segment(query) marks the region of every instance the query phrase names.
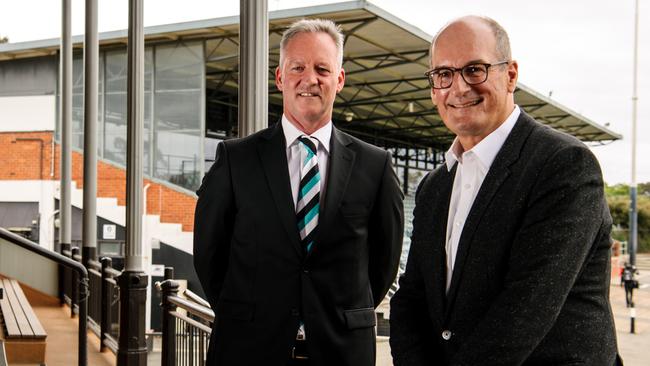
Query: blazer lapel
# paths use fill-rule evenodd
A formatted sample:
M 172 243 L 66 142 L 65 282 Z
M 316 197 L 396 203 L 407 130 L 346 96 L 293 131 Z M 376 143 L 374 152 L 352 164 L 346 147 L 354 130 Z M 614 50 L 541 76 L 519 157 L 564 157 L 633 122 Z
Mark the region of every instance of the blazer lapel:
M 447 171 L 447 166 L 440 167 L 443 171 L 441 177 L 442 181 L 439 185 L 438 198 L 435 205 L 429 209 L 434 217 L 440 217 L 432 222 L 434 245 L 433 249 L 435 254 L 431 256 L 435 262 L 430 266 L 434 269 L 433 290 L 435 303 L 433 308 L 439 316 L 439 320 L 441 327 L 444 323 L 444 317 L 447 307 L 446 298 L 446 243 L 448 212 L 454 180 L 458 164 L 455 164 L 451 171 Z
M 324 234 L 329 231 L 325 229 L 329 226 L 337 212 L 346 189 L 355 159 L 355 152 L 347 147 L 354 142 L 344 134 L 339 131 L 333 125 L 330 146 L 329 164 L 326 186 L 326 191 L 324 197 L 324 203 L 321 207 L 319 215 L 319 221 L 313 247 L 306 258 L 309 258 L 318 249 L 320 240 Z
M 258 152 L 272 196 L 274 200 L 280 219 L 283 224 L 293 246 L 299 255 L 302 256 L 302 250 L 298 231 L 294 204 L 292 195 L 288 170 L 288 165 L 286 156 L 284 135 L 282 130 L 281 123 L 277 123 L 276 126 L 268 129 L 262 134 L 258 148 Z
M 447 294 L 447 305 L 445 317 L 448 317 L 453 306 L 457 293 L 464 265 L 470 248 L 472 244 L 476 245 L 473 240 L 473 236 L 494 196 L 501 186 L 506 180 L 510 173 L 509 167 L 518 160 L 522 148 L 535 123 L 530 117 L 525 114 L 522 110 L 517 122 L 497 155 L 482 184 L 471 208 L 462 231 L 454 266 L 450 288 Z

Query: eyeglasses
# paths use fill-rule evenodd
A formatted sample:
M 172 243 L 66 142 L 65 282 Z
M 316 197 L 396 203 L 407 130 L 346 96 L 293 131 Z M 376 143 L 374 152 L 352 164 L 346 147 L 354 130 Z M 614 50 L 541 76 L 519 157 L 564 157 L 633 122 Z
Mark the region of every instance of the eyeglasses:
M 430 70 L 425 73 L 431 88 L 436 89 L 446 89 L 452 86 L 455 72 L 460 72 L 463 79 L 468 85 L 475 85 L 483 83 L 488 79 L 488 69 L 491 67 L 506 64 L 510 61 L 501 61 L 493 64 L 487 63 L 480 63 L 470 64 L 460 68 L 446 67 L 442 67 Z

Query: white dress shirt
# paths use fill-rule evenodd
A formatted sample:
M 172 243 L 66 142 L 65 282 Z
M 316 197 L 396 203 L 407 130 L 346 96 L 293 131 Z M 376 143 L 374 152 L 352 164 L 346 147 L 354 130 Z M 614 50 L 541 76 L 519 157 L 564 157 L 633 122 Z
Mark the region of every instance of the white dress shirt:
M 294 206 L 296 208 L 300 181 L 301 162 L 303 161 L 305 152 L 300 146 L 298 139 L 301 136 L 306 134 L 298 129 L 283 115 L 281 121 L 286 143 L 286 150 L 289 173 Z M 327 172 L 331 133 L 332 135 L 332 121 L 329 122 L 309 136 L 318 140 L 317 149 L 318 167 L 321 178 L 320 181 L 320 201 L 322 204 L 325 191 L 327 179 Z
M 292 194 L 293 198 L 294 208 L 297 206 L 298 194 L 300 183 L 301 165 L 305 157 L 306 153 L 305 149 L 301 148 L 298 138 L 303 135 L 308 135 L 299 130 L 283 115 L 281 122 L 286 144 L 286 150 L 288 167 Z M 321 178 L 320 181 L 320 201 L 322 205 L 327 179 L 327 167 L 329 155 L 330 141 L 332 130 L 332 120 L 309 136 L 318 141 L 316 148 L 317 149 L 318 167 Z M 297 335 L 297 339 L 306 340 L 306 335 L 303 322 L 301 323 Z
M 508 118 L 494 131 L 469 150 L 465 152 L 457 137 L 445 155 L 447 170 L 451 171 L 455 163 L 459 164 L 455 175 L 448 214 L 446 238 L 446 290 L 449 290 L 460 239 L 465 223 L 476 196 L 495 158 L 515 124 L 520 114 L 520 107 L 516 106 Z

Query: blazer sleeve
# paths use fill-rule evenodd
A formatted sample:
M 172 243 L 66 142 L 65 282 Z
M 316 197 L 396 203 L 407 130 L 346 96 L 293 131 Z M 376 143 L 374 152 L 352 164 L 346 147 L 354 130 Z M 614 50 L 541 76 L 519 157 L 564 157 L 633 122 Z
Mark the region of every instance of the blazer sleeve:
M 405 270 L 399 280 L 399 290 L 391 297 L 390 310 L 390 345 L 393 362 L 395 366 L 435 366 L 433 354 L 436 343 L 433 337 L 433 326 L 430 321 L 427 300 L 425 294 L 425 285 L 419 260 L 424 253 L 418 243 L 412 241 Z M 422 185 L 426 184 L 428 176 L 422 180 L 416 192 L 415 198 L 417 207 L 418 198 Z M 414 224 L 419 218 L 414 217 Z
M 374 205 L 370 216 L 368 240 L 369 248 L 369 276 L 373 296 L 374 306 L 378 306 L 384 298 L 396 276 L 398 268 L 403 238 L 404 223 L 403 214 L 403 194 L 400 188 L 397 177 L 392 166 L 390 153 L 386 152 L 383 172 Z
M 571 145 L 559 149 L 548 158 L 537 179 L 521 226 L 514 238 L 508 262 L 509 268 L 501 291 L 485 315 L 451 360 L 450 365 L 521 365 L 540 343 L 553 326 L 586 261 L 599 247 L 609 242 L 601 237 L 608 235 L 611 222 L 604 196 L 602 177 L 597 160 L 585 146 Z M 590 280 L 600 281 L 601 277 Z
M 194 266 L 200 282 L 213 309 L 216 309 L 217 304 L 228 265 L 228 259 L 234 219 L 234 205 L 230 166 L 226 144 L 222 142 L 218 144 L 215 161 L 211 168 L 204 178 L 201 186 L 197 192 L 198 198 L 195 212 L 194 229 Z

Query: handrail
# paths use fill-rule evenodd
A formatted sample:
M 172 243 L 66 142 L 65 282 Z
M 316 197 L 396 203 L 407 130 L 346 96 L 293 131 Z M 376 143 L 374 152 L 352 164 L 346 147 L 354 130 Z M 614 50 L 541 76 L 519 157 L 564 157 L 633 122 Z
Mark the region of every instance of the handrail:
M 75 271 L 79 277 L 79 289 L 80 293 L 79 306 L 78 363 L 79 366 L 87 366 L 87 310 L 88 280 L 88 272 L 82 264 L 53 251 L 46 249 L 31 241 L 0 227 L 0 238 L 4 239 L 11 243 L 19 246 L 26 250 L 30 251 Z
M 204 307 L 195 303 L 182 298 L 177 296 L 169 296 L 169 301 L 179 307 L 186 310 L 190 313 L 194 315 L 198 316 L 207 321 L 212 322 L 214 321 L 214 312 L 209 308 Z
M 188 289 L 184 289 L 184 294 L 186 297 L 200 305 L 201 305 L 207 308 L 211 308 L 209 302 L 204 299 L 197 294 Z

